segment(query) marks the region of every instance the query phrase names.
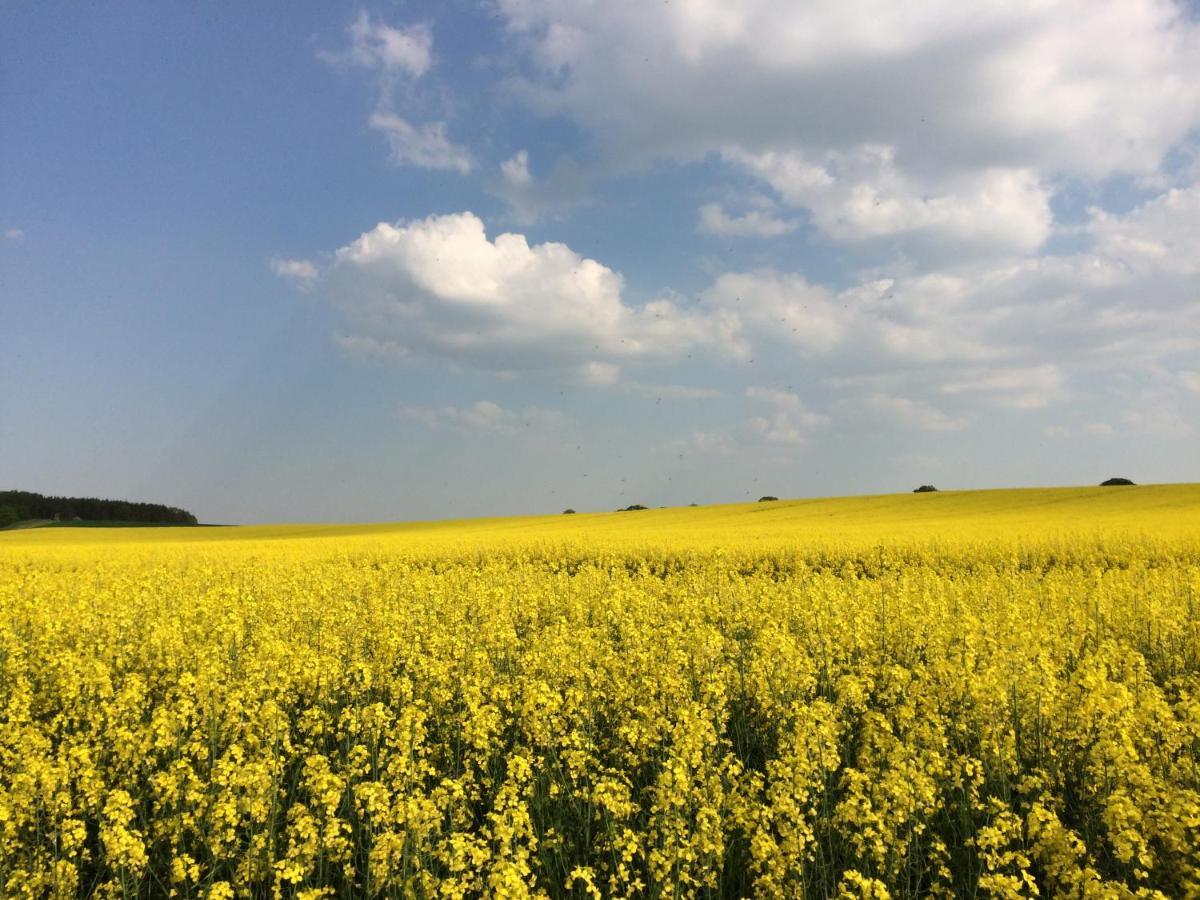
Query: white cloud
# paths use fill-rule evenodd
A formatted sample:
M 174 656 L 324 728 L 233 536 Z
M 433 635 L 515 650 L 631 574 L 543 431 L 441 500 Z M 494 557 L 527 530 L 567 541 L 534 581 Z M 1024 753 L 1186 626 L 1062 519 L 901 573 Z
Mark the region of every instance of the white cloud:
M 427 407 L 400 405 L 396 411 L 402 420 L 411 420 L 419 422 L 430 428 L 436 428 L 447 414 L 447 410 L 453 410 L 456 414 L 458 408 L 450 407 L 440 409 Z
M 4 233 L 4 238 L 8 240 L 17 241 L 22 240 L 25 236 L 24 230 L 19 228 L 9 228 Z
M 692 401 L 712 400 L 723 396 L 723 392 L 716 389 L 677 384 L 647 383 L 633 380 L 622 383 L 622 387 L 648 399 L 653 399 L 657 402 Z
M 726 457 L 734 455 L 738 449 L 738 444 L 729 434 L 717 431 L 695 430 L 685 437 L 665 443 L 651 449 L 655 455 L 671 457 L 683 461 L 695 456 L 708 457 Z
M 560 429 L 568 420 L 562 413 L 530 405 L 518 411 L 506 409 L 491 401 L 481 400 L 465 407 L 445 406 L 436 408 L 417 406 L 400 406 L 398 412 L 401 418 L 418 421 L 431 429 L 444 425 L 462 433 L 513 435 L 525 433 L 544 433 Z
M 348 333 L 365 352 L 441 360 L 453 365 L 503 372 L 574 369 L 583 383 L 618 385 L 623 365 L 670 362 L 695 349 L 746 359 L 757 349 L 790 348 L 804 360 L 822 360 L 822 374 L 831 378 L 903 370 L 933 395 L 973 398 L 1016 408 L 1041 408 L 1066 400 L 1069 369 L 1097 372 L 1123 365 L 1139 365 L 1200 348 L 1200 333 L 1185 324 L 1200 317 L 1193 286 L 1174 275 L 1136 308 L 1129 303 L 1137 277 L 1123 261 L 1093 251 L 1053 258 L 974 263 L 942 272 L 874 279 L 838 293 L 796 275 L 766 271 L 722 274 L 690 310 L 663 299 L 636 308 L 625 301 L 620 275 L 600 263 L 581 257 L 562 244 L 529 245 L 521 234 L 503 234 L 489 241 L 478 218 L 468 212 L 397 225 L 382 224 L 338 252 L 328 278 L 332 295 L 355 330 Z M 1110 218 L 1105 226 L 1117 234 L 1122 220 Z M 1041 362 L 1052 352 L 1063 358 L 1055 364 Z M 1132 211 L 1129 221 L 1141 222 L 1141 210 Z
M 1122 262 L 1136 271 L 1152 270 L 1187 276 L 1200 275 L 1200 182 L 1187 188 L 1174 188 L 1148 201 L 1126 215 L 1114 215 L 1095 208 L 1086 231 L 1095 238 L 1099 252 Z
M 1181 437 L 1195 435 L 1197 430 L 1195 417 L 1186 415 L 1180 406 L 1176 397 L 1161 388 L 1150 388 L 1140 392 L 1132 398 L 1120 417 L 1127 430 L 1133 433 L 1160 435 L 1166 437 Z
M 1200 256 L 1196 235 L 1200 235 L 1200 187 L 1195 192 L 1176 190 L 1121 215 L 1096 213 L 1082 233 L 1093 236 L 1096 246 L 1060 256 L 979 258 L 972 255 L 936 271 L 878 276 L 837 292 L 797 275 L 766 270 L 722 274 L 702 296 L 706 307 L 734 313 L 746 348 L 775 344 L 794 347 L 801 359 L 821 360 L 825 377 L 836 378 L 905 369 L 909 379 L 943 394 L 973 397 L 1018 408 L 1039 408 L 1065 401 L 1072 371 L 1093 374 L 1128 367 L 1143 368 L 1200 351 L 1200 292 L 1191 268 Z
M 794 348 L 803 358 L 823 358 L 828 366 L 860 368 L 902 361 L 928 363 L 949 360 L 976 360 L 996 355 L 979 332 L 987 327 L 987 312 L 978 308 L 977 286 L 964 277 L 942 273 L 899 279 L 876 279 L 838 293 L 795 274 L 760 271 L 723 274 L 702 296 L 706 306 L 736 315 L 739 324 L 756 343 L 781 344 Z
M 814 434 L 830 425 L 830 417 L 810 410 L 801 397 L 793 392 L 764 386 L 751 386 L 744 391 L 744 395 L 759 412 L 732 429 L 693 431 L 688 437 L 667 443 L 656 450 L 683 459 L 691 455 L 712 456 L 730 456 L 741 450 L 796 447 L 806 445 Z
M 1095 245 L 1057 256 L 965 257 L 936 271 L 876 270 L 856 285 L 840 290 L 812 283 L 800 274 L 767 270 L 722 273 L 690 304 L 664 298 L 637 305 L 628 299 L 619 273 L 558 243 L 530 244 L 520 233 L 489 236 L 472 212 L 375 227 L 338 252 L 320 283 L 345 316 L 340 343 L 350 352 L 515 376 L 535 371 L 658 400 L 710 399 L 712 390 L 641 378 L 638 368 L 681 363 L 686 355 L 737 363 L 744 374 L 813 386 L 812 400 L 842 423 L 885 422 L 931 431 L 952 431 L 983 420 L 979 410 L 1039 410 L 1097 402 L 1117 374 L 1128 373 L 1175 392 L 1155 405 L 1174 408 L 1200 384 L 1191 363 L 1200 353 L 1200 299 L 1186 250 L 1194 208 L 1186 191 L 1176 190 L 1121 215 L 1097 213 L 1079 232 Z M 815 421 L 768 408 L 749 429 L 758 438 L 781 443 L 807 435 Z M 1184 261 L 1142 249 L 1147 244 L 1171 245 Z
M 512 217 L 518 224 L 529 224 L 540 220 L 548 215 L 564 211 L 582 202 L 592 179 L 572 161 L 564 157 L 542 178 L 535 177 L 530 168 L 530 158 L 527 150 L 522 149 L 499 165 L 499 178 L 487 184 L 485 190 L 509 203 Z
M 292 282 L 304 290 L 309 290 L 319 278 L 319 271 L 316 265 L 309 260 L 301 259 L 276 258 L 269 260 L 270 271 L 276 276 Z
M 621 372 L 620 366 L 610 363 L 595 361 L 589 361 L 582 364 L 579 368 L 581 378 L 584 383 L 593 386 L 610 386 L 619 383 Z
M 1021 409 L 1040 409 L 1061 401 L 1069 397 L 1064 374 L 1055 364 L 1043 364 L 1038 366 L 990 371 L 977 371 L 943 385 L 941 389 L 944 394 L 980 394 L 999 404 Z
M 385 74 L 391 77 L 404 75 L 416 78 L 425 74 L 432 66 L 432 33 L 428 25 L 420 24 L 397 28 L 373 20 L 363 10 L 347 29 L 352 45 L 343 52 L 321 51 L 318 55 L 324 60 L 335 65 L 351 65 Z
M 734 446 L 728 437 L 719 433 L 700 431 L 695 431 L 690 435 L 689 445 L 694 452 L 722 456 L 731 454 L 734 450 Z
M 582 257 L 560 242 L 530 245 L 522 234 L 504 233 L 489 241 L 481 220 L 470 212 L 396 224 L 382 223 L 336 252 L 334 264 L 326 275 L 330 296 L 345 315 L 351 335 L 398 347 L 407 356 L 493 372 L 575 370 L 584 378 L 602 382 L 615 380 L 621 365 L 672 361 L 692 347 L 724 348 L 734 341 L 737 319 L 725 311 L 687 312 L 665 298 L 634 306 L 624 302 L 622 276 L 597 261 Z
M 858 401 L 847 401 L 844 405 L 851 416 L 865 414 L 868 418 L 897 426 L 929 431 L 956 431 L 966 427 L 966 419 L 953 417 L 924 400 L 876 392 Z
M 774 237 L 793 232 L 798 226 L 798 222 L 779 219 L 766 210 L 751 210 L 740 216 L 730 216 L 720 203 L 708 203 L 700 208 L 697 228 L 700 233 L 719 236 L 758 237 Z
M 1035 411 L 1094 397 L 1112 373 L 1178 368 L 1200 350 L 1200 187 L 1159 171 L 1166 156 L 1200 126 L 1200 26 L 1167 0 L 988 3 L 968 9 L 948 1 L 906 6 L 874 0 L 783 5 L 767 0 L 723 4 L 687 0 L 651 6 L 624 0 L 598 6 L 582 0 L 499 0 L 511 31 L 538 73 L 516 89 L 539 110 L 569 116 L 591 136 L 601 169 L 611 174 L 660 160 L 695 161 L 714 155 L 770 187 L 776 203 L 705 204 L 699 211 L 698 231 L 725 236 L 778 236 L 800 221 L 781 207 L 808 210 L 808 220 L 829 239 L 893 259 L 844 290 L 815 283 L 801 273 L 760 270 L 720 273 L 691 312 L 699 321 L 719 322 L 727 355 L 825 378 L 831 409 L 936 431 L 954 431 L 977 419 L 976 406 Z M 1095 210 L 1070 235 L 1080 249 L 1040 256 L 1057 230 L 1050 200 L 1065 185 L 1094 184 L 1113 175 L 1130 175 L 1147 190 L 1160 183 L 1164 193 L 1123 214 Z M 502 195 L 528 215 L 539 184 L 524 150 L 501 165 Z M 607 383 L 622 384 L 616 354 L 593 353 L 582 358 L 612 366 Z M 787 433 L 762 414 L 758 433 Z
M 836 297 L 829 289 L 810 283 L 799 275 L 768 272 L 728 273 L 720 276 L 702 296 L 705 307 L 735 316 L 740 324 L 745 324 L 763 334 L 773 335 L 794 345 L 807 355 L 827 354 L 845 340 L 846 318 L 839 309 Z
M 590 136 L 599 168 L 609 172 L 643 169 L 656 160 L 696 161 L 715 153 L 770 185 L 786 203 L 810 210 L 814 224 L 836 242 L 887 241 L 913 259 L 942 258 L 965 247 L 995 255 L 1029 253 L 1044 245 L 1052 230 L 1051 194 L 1067 183 L 1095 184 L 1113 175 L 1130 175 L 1147 185 L 1168 183 L 1159 167 L 1200 125 L 1200 24 L 1174 0 L 1022 0 L 965 5 L 949 0 L 900 5 L 888 0 L 819 0 L 798 5 L 756 0 L 731 3 L 691 0 L 649 5 L 633 0 L 498 0 L 515 43 L 531 64 L 513 90 L 538 112 L 568 116 Z M 725 234 L 775 231 L 783 218 L 751 213 L 744 222 L 715 206 L 701 213 L 701 229 Z
M 470 155 L 466 149 L 447 138 L 445 122 L 433 122 L 420 125 L 414 125 L 392 112 L 377 111 L 370 116 L 369 127 L 384 134 L 390 147 L 389 160 L 393 165 L 455 171 L 464 174 L 470 173 L 472 166 Z
M 533 180 L 528 167 L 528 151 L 523 149 L 501 164 L 500 168 L 502 176 L 507 183 L 515 188 L 525 188 L 532 184 Z
M 613 389 L 624 392 L 636 394 L 660 402 L 664 399 L 670 401 L 686 401 L 715 399 L 723 394 L 715 389 L 676 384 L 649 383 L 630 378 L 623 378 L 620 366 L 610 363 L 589 360 L 577 368 L 579 382 L 590 387 Z
M 746 397 L 768 407 L 768 414 L 752 417 L 747 424 L 751 432 L 769 442 L 794 445 L 806 443 L 812 431 L 828 424 L 829 420 L 827 416 L 810 411 L 798 395 L 788 391 L 753 385 L 745 391 Z
M 583 123 L 607 149 L 645 157 L 694 157 L 732 144 L 751 151 L 785 147 L 843 151 L 880 142 L 896 145 L 898 157 L 933 171 L 1007 163 L 1099 177 L 1115 171 L 1153 171 L 1166 151 L 1184 138 L 1200 116 L 1200 29 L 1176 4 L 1159 0 L 1092 0 L 992 2 L 967 6 L 948 0 L 902 5 L 880 0 L 822 0 L 798 5 L 759 0 L 724 5 L 702 0 L 650 5 L 631 0 L 499 0 L 511 29 L 545 77 L 527 87 L 528 96 Z
M 368 121 L 369 127 L 383 134 L 389 145 L 389 161 L 394 165 L 469 173 L 473 167 L 469 150 L 452 141 L 447 133 L 447 122 L 439 120 L 416 123 L 407 111 L 403 114 L 397 109 L 402 98 L 406 105 L 414 105 L 417 95 L 414 84 L 429 72 L 433 64 L 433 40 L 431 28 L 427 24 L 419 23 L 404 27 L 395 27 L 373 20 L 364 10 L 349 27 L 350 47 L 342 52 L 318 51 L 318 57 L 335 66 L 360 68 L 370 73 L 377 95 L 375 108 Z
M 334 343 L 349 355 L 365 359 L 373 358 L 380 359 L 405 360 L 411 357 L 409 350 L 398 342 L 392 340 L 380 339 L 364 335 L 355 335 L 335 334 Z
M 771 151 L 754 154 L 734 149 L 727 150 L 724 157 L 766 180 L 787 203 L 809 209 L 818 228 L 840 241 L 853 242 L 904 235 L 922 236 L 942 242 L 963 242 L 1017 252 L 1037 249 L 1049 236 L 1053 219 L 1049 204 L 1050 194 L 1031 169 L 989 168 L 963 174 L 927 176 L 919 180 L 898 170 L 893 146 L 863 145 L 848 153 L 827 152 L 821 164 L 810 163 L 801 153 Z

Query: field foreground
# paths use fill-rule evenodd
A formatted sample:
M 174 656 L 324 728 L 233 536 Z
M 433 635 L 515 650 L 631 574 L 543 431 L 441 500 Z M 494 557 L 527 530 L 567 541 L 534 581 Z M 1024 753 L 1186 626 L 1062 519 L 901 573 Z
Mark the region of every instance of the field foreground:
M 1127 488 L 964 492 L 405 525 L 13 531 L 0 535 L 0 897 L 227 897 L 635 897 L 1200 896 L 1200 484 Z

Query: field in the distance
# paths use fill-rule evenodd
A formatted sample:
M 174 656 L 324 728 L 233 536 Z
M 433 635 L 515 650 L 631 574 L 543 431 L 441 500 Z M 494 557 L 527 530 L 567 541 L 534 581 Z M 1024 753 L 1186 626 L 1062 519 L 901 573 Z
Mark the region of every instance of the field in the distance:
M 273 525 L 195 528 L 160 527 L 133 535 L 117 529 L 105 534 L 81 534 L 67 529 L 23 535 L 3 534 L 0 540 L 44 544 L 143 541 L 247 541 L 310 538 L 383 538 L 403 547 L 535 544 L 547 541 L 590 542 L 610 540 L 657 543 L 674 546 L 753 545 L 785 546 L 840 541 L 883 543 L 912 538 L 950 541 L 1022 534 L 1029 536 L 1129 534 L 1192 535 L 1200 532 L 1200 483 L 1123 487 L 1036 488 L 912 493 L 665 508 L 625 512 L 582 512 L 575 514 L 347 525 Z
M 1200 896 L 1200 484 L 1132 487 L 953 492 L 414 524 L 213 528 L 38 529 L 0 533 L 0 895 L 161 897 L 756 896 Z

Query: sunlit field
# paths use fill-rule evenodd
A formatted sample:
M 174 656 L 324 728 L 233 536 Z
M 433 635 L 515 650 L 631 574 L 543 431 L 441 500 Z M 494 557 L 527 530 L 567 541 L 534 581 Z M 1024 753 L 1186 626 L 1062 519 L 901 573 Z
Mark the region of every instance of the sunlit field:
M 0 895 L 7 897 L 647 897 L 1200 896 L 1200 484 L 1144 487 L 956 492 L 398 525 L 28 530 L 0 533 Z

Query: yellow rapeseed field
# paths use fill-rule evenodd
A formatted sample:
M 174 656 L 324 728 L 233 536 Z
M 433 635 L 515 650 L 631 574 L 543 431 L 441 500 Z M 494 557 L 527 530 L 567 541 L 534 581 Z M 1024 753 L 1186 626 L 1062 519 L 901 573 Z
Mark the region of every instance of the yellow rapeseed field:
M 0 534 L 0 895 L 7 897 L 635 897 L 1200 896 L 1200 484 L 1127 488 L 965 492 L 406 525 L 99 530 L 46 529 Z

